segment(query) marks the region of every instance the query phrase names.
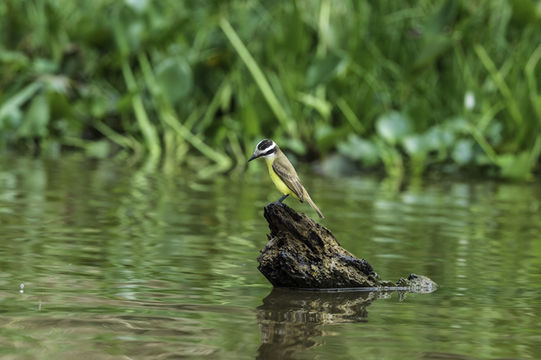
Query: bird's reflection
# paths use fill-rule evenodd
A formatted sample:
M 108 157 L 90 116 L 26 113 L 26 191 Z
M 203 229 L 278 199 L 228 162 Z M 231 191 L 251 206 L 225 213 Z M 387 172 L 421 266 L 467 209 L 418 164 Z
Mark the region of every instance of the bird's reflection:
M 258 359 L 287 359 L 296 358 L 299 353 L 318 344 L 317 340 L 323 333 L 321 325 L 351 322 L 366 322 L 368 314 L 366 308 L 375 300 L 379 298 L 387 298 L 391 296 L 391 292 L 372 292 L 368 291 L 336 292 L 306 291 L 274 288 L 267 297 L 263 299 L 263 304 L 257 308 L 257 315 L 261 333 L 261 345 L 258 352 Z

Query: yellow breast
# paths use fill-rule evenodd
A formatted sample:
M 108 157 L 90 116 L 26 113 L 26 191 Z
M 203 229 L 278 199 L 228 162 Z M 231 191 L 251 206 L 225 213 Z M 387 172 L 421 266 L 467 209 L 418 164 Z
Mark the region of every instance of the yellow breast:
M 273 159 L 265 159 L 266 161 L 269 173 L 270 176 L 277 189 L 284 195 L 288 195 L 288 194 L 292 195 L 296 198 L 299 199 L 296 195 L 280 178 L 274 171 L 272 167 Z

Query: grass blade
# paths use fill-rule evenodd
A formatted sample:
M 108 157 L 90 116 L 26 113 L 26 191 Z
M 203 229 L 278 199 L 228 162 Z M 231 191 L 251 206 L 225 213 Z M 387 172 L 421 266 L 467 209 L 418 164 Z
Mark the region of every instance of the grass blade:
M 223 31 L 242 60 L 248 69 L 262 93 L 269 106 L 279 121 L 293 135 L 297 134 L 293 123 L 278 100 L 264 74 L 244 44 L 228 21 L 224 17 L 220 21 L 220 26 Z
M 344 99 L 341 96 L 337 101 L 337 103 L 336 103 L 338 107 L 341 111 L 346 119 L 355 131 L 358 134 L 362 134 L 365 130 L 361 122 L 354 112 Z
M 33 82 L 21 90 L 15 95 L 5 102 L 0 108 L 0 119 L 11 112 L 14 109 L 19 107 L 27 101 L 38 91 L 42 88 L 42 83 L 38 82 Z
M 535 74 L 535 69 L 538 63 L 541 59 L 541 45 L 539 45 L 533 53 L 529 59 L 525 67 L 525 72 L 529 89 L 529 93 L 531 102 L 536 114 L 538 122 L 541 123 L 541 99 L 537 87 L 537 78 Z
M 474 48 L 476 53 L 484 66 L 491 76 L 494 82 L 505 100 L 510 114 L 517 126 L 521 126 L 524 123 L 522 115 L 516 102 L 512 95 L 512 93 L 507 84 L 502 74 L 491 59 L 483 46 L 477 44 Z
M 161 121 L 172 129 L 197 150 L 203 154 L 203 155 L 217 164 L 221 170 L 227 170 L 231 165 L 231 160 L 226 156 L 210 147 L 181 123 L 171 106 L 167 102 L 166 97 L 160 97 L 153 72 L 149 61 L 145 55 L 139 56 L 139 61 L 145 81 L 151 93 L 153 101 Z
M 150 122 L 142 101 L 141 95 L 137 93 L 134 96 L 132 100 L 132 105 L 138 125 L 142 133 L 151 156 L 151 157 L 156 158 L 160 156 L 161 150 L 160 142 L 155 127 Z M 122 72 L 129 91 L 133 93 L 137 92 L 137 87 L 133 73 L 127 61 L 124 59 L 122 66 Z

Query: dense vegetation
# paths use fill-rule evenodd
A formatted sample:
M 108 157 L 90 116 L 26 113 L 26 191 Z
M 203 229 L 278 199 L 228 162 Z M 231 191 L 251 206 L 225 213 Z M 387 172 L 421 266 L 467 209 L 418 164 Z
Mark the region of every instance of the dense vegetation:
M 307 160 L 324 159 L 367 168 L 383 168 L 390 174 L 423 174 L 430 166 L 442 169 L 477 169 L 505 177 L 526 179 L 540 167 L 541 135 L 541 2 L 532 0 L 362 1 L 301 0 L 280 2 L 260 0 L 206 1 L 95 0 L 91 1 L 31 0 L 3 0 L 0 4 L 0 151 L 37 152 L 54 156 L 74 147 L 96 157 L 124 154 L 165 164 L 194 163 L 209 171 L 223 171 L 242 166 L 256 141 L 269 136 L 291 152 Z

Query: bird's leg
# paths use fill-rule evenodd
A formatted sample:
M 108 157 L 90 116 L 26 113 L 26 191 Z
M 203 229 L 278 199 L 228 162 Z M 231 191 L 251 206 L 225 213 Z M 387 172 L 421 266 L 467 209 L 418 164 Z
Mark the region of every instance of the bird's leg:
M 279 200 L 271 203 L 269 204 L 275 204 L 283 206 L 283 200 L 289 196 L 289 194 L 285 195 L 283 195 Z

